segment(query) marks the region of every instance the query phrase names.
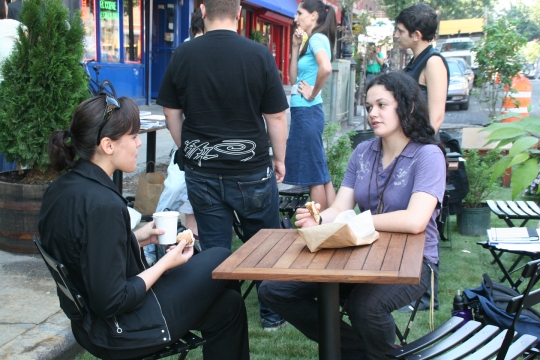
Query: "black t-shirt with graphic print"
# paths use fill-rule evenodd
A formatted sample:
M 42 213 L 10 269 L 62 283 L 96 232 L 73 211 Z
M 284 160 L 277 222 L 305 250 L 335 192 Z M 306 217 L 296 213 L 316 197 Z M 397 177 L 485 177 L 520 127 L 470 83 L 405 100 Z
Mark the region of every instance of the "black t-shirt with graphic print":
M 288 104 L 274 59 L 266 47 L 229 30 L 214 30 L 182 44 L 176 49 L 167 69 L 158 95 L 157 104 L 168 108 L 181 109 L 185 116 L 182 128 L 182 146 L 184 166 L 195 171 L 225 175 L 250 174 L 261 171 L 271 164 L 269 154 L 268 139 L 262 114 L 275 114 L 287 109 Z

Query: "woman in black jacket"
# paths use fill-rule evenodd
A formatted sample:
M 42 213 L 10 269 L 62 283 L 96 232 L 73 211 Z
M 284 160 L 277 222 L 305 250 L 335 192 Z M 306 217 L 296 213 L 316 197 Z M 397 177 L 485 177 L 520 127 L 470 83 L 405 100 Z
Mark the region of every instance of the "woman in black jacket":
M 228 281 L 211 280 L 211 271 L 230 255 L 229 250 L 221 248 L 210 249 L 192 258 L 193 252 L 183 241 L 173 248 L 151 268 L 147 268 L 141 249 L 144 245 L 158 242 L 156 237 L 164 231 L 154 228 L 153 221 L 135 232 L 131 231 L 126 201 L 118 191 L 111 178 L 114 171 L 135 172 L 138 147 L 142 144 L 137 135 L 140 125 L 138 107 L 132 100 L 101 95 L 87 100 L 80 104 L 73 115 L 69 131 L 55 131 L 50 138 L 48 151 L 53 167 L 57 170 L 71 169 L 51 184 L 44 195 L 38 226 L 44 249 L 67 267 L 75 286 L 88 305 L 81 315 L 72 302 L 59 293 L 61 307 L 71 320 L 74 336 L 81 345 L 94 355 L 102 358 L 125 359 L 152 353 L 176 341 L 189 330 L 200 330 L 207 341 L 203 349 L 204 359 L 249 359 L 246 310 L 241 295 L 228 287 Z

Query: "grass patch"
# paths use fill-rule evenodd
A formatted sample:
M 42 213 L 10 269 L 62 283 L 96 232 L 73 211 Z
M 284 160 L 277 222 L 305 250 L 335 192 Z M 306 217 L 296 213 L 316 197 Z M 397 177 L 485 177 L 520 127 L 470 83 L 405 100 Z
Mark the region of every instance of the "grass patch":
M 491 264 L 492 258 L 491 253 L 475 243 L 485 240 L 485 236 L 469 237 L 458 234 L 455 216 L 450 216 L 452 249 L 444 247 L 450 244 L 446 242 L 440 242 L 439 295 L 440 308 L 435 313 L 435 327 L 439 326 L 451 317 L 452 302 L 457 290 L 479 287 L 483 273 L 487 273 L 494 281 L 500 281 L 502 274 L 496 264 Z M 255 291 L 252 291 L 246 301 L 246 305 L 248 313 L 251 358 L 255 360 L 298 359 L 318 359 L 317 345 L 303 336 L 300 332 L 290 325 L 274 332 L 264 332 L 260 323 L 258 304 Z M 414 325 L 408 337 L 409 342 L 429 333 L 428 312 L 424 311 L 417 313 Z M 409 314 L 393 312 L 398 328 L 403 332 L 409 318 Z M 500 188 L 493 194 L 492 199 L 510 200 L 511 190 L 507 188 Z M 506 223 L 492 214 L 491 221 L 491 227 L 507 227 Z M 189 352 L 188 359 L 202 359 L 201 349 Z M 502 258 L 503 263 L 510 264 L 518 257 L 511 254 L 505 254 Z M 86 351 L 75 359 L 80 360 L 96 359 Z M 242 243 L 235 237 L 233 241 L 233 250 L 237 249 Z M 250 283 L 243 284 L 244 291 Z M 529 226 L 537 225 L 531 222 Z M 168 359 L 176 359 L 175 356 Z

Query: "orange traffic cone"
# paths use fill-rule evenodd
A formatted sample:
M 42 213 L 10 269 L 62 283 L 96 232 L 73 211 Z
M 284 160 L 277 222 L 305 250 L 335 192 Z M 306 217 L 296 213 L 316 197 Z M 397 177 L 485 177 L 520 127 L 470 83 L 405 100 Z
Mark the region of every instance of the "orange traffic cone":
M 529 116 L 528 107 L 531 103 L 532 89 L 531 81 L 520 73 L 512 79 L 512 88 L 518 92 L 516 93 L 509 93 L 510 96 L 503 98 L 503 109 L 500 114 L 515 113 L 521 115 L 517 117 L 513 117 L 502 120 L 502 122 L 508 122 L 517 121 L 524 117 Z M 508 91 L 508 87 L 505 85 L 505 91 Z

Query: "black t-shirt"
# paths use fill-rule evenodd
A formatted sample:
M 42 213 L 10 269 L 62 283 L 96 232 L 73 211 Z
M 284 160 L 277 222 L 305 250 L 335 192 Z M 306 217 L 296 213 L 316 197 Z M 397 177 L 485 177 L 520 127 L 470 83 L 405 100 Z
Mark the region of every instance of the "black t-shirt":
M 176 49 L 167 69 L 158 95 L 157 104 L 174 109 L 182 109 L 185 116 L 182 128 L 182 149 L 184 156 L 184 164 L 187 168 L 209 173 L 230 174 L 248 174 L 261 171 L 270 164 L 268 140 L 262 113 L 275 114 L 287 109 L 288 104 L 273 57 L 266 47 L 229 30 L 214 30 L 182 44 Z

